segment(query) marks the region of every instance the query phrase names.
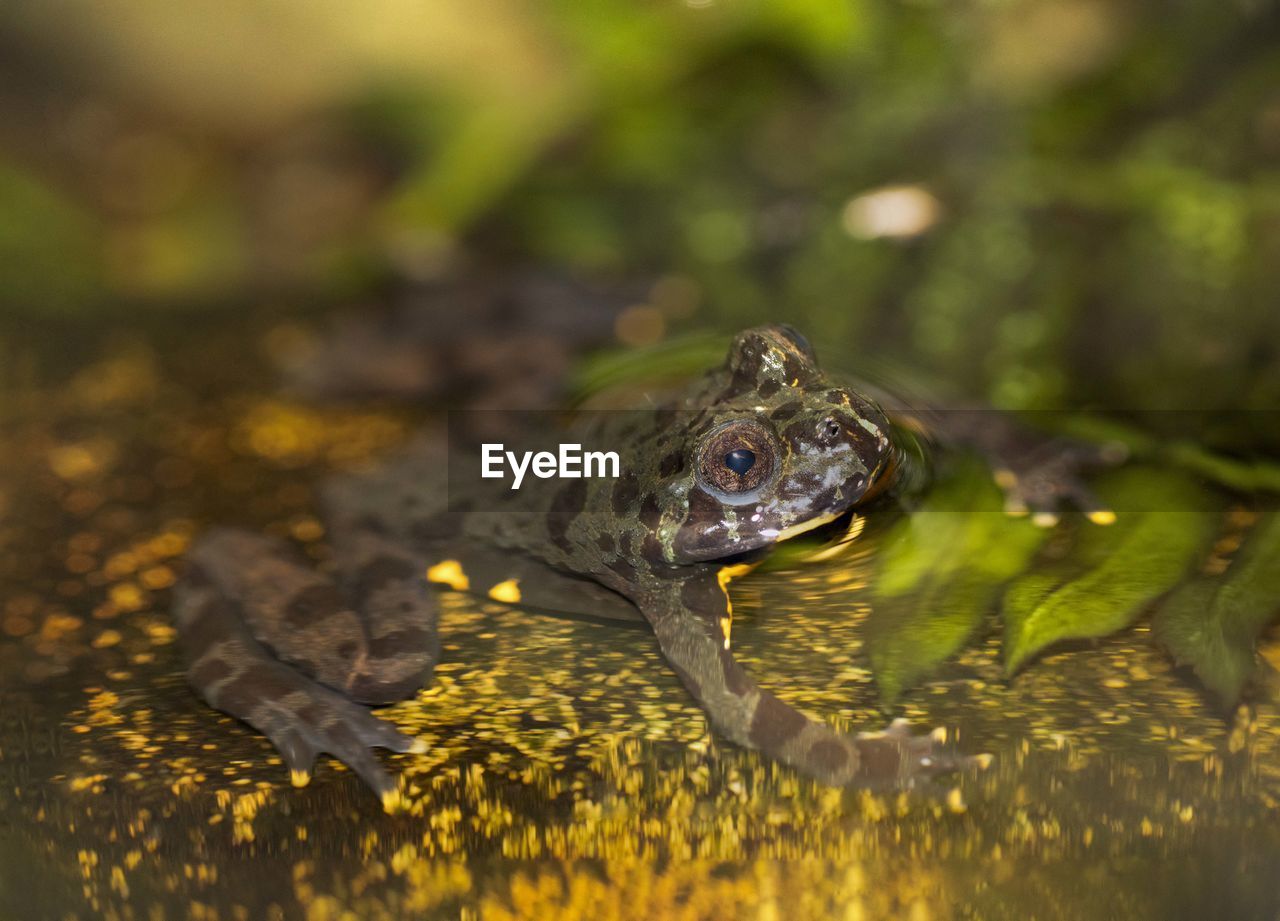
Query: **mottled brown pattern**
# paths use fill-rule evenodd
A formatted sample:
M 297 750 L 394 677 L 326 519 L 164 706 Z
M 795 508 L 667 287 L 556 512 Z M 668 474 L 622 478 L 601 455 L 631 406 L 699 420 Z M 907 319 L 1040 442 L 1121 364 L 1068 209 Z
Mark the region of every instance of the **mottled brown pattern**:
M 711 638 L 719 644 L 718 653 L 725 688 L 731 693 L 739 697 L 745 697 L 752 689 L 752 683 L 744 671 L 737 663 L 729 649 L 723 645 L 723 635 L 718 626 L 707 624 L 708 632 L 712 634 Z
M 624 471 L 622 475 L 616 482 L 612 492 L 612 510 L 616 516 L 621 517 L 632 513 L 633 507 L 639 495 L 639 483 L 634 474 Z
M 376 745 L 406 752 L 414 743 L 351 699 L 380 704 L 409 695 L 430 676 L 438 651 L 434 605 L 424 586 L 429 566 L 439 565 L 433 580 L 484 594 L 504 581 L 522 603 L 580 589 L 591 605 L 624 607 L 627 598 L 651 624 L 665 657 L 720 732 L 823 780 L 898 777 L 908 749 L 921 772 L 948 765 L 944 758 L 921 758 L 931 743 L 899 735 L 858 743 L 762 691 L 733 658 L 723 627 L 729 606 L 716 574 L 724 563 L 763 550 L 805 523 L 842 513 L 860 499 L 871 471 L 880 469 L 890 450 L 887 421 L 872 403 L 825 380 L 804 337 L 785 327 L 760 327 L 737 335 L 724 364 L 648 414 L 596 414 L 593 431 L 576 433 L 571 441 L 623 448 L 622 474 L 615 482 L 539 479 L 496 497 L 448 496 L 450 511 L 430 476 L 443 470 L 438 451 L 412 449 L 380 470 L 336 482 L 324 490 L 326 528 L 333 545 L 337 583 L 315 572 L 283 543 L 245 532 L 214 530 L 192 547 L 193 566 L 176 593 L 175 615 L 189 659 L 191 682 L 211 703 L 264 731 L 293 770 L 305 772 L 318 752 L 332 752 L 383 795 L 395 788 L 368 750 Z M 757 465 L 727 476 L 714 465 L 750 449 Z M 485 568 L 471 570 L 454 544 L 487 549 Z M 849 755 L 855 746 L 870 753 L 864 773 Z M 556 590 L 540 591 L 540 577 Z
M 319 621 L 345 609 L 342 599 L 333 585 L 318 583 L 306 587 L 292 597 L 282 612 L 284 621 L 289 627 L 300 629 L 315 625 Z
M 189 681 L 198 687 L 210 687 L 218 684 L 228 677 L 233 673 L 231 667 L 210 650 L 210 654 L 205 655 L 194 663 L 189 672 Z
M 845 770 L 850 760 L 850 749 L 833 740 L 820 740 L 812 745 L 809 750 L 807 756 L 815 771 L 835 777 Z
M 804 729 L 808 722 L 807 718 L 769 693 L 763 693 L 758 701 L 749 731 L 749 737 L 753 745 L 763 750 L 772 752 L 776 751 L 797 736 Z
M 581 513 L 585 505 L 587 490 L 587 481 L 583 479 L 571 480 L 556 492 L 547 513 L 547 530 L 551 542 L 567 553 L 574 549 L 568 538 L 568 529 Z

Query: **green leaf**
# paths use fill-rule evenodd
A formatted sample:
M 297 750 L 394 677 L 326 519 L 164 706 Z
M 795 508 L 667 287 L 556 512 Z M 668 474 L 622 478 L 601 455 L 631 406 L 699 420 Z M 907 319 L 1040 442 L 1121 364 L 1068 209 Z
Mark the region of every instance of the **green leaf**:
M 1254 528 L 1223 575 L 1201 577 L 1180 588 L 1162 606 L 1153 619 L 1154 634 L 1179 663 L 1191 665 L 1200 680 L 1227 708 L 1235 704 L 1256 667 L 1255 639 L 1280 611 L 1280 512 L 1266 515 Z
M 1128 626 L 1149 602 L 1174 587 L 1203 548 L 1215 519 L 1203 511 L 1189 511 L 1203 505 L 1203 492 L 1185 476 L 1152 468 L 1131 467 L 1113 474 L 1100 485 L 1099 492 L 1118 513 L 1116 524 L 1106 527 L 1080 523 L 1068 556 L 1060 563 L 1017 580 L 1007 592 L 1003 603 L 1005 672 L 1012 675 L 1033 656 L 1054 643 L 1065 640 L 1102 637 Z
M 0 310 L 80 311 L 100 300 L 102 239 L 99 226 L 60 191 L 8 162 L 0 161 L 0 279 Z
M 882 700 L 889 704 L 952 656 L 969 638 L 998 595 L 1000 586 L 1023 569 L 1047 533 L 1023 519 L 1010 518 L 1002 512 L 1002 499 L 984 466 L 974 461 L 934 487 L 922 507 L 894 526 L 884 539 L 872 588 L 875 601 L 866 627 L 868 656 Z
M 691 334 L 672 338 L 655 345 L 641 348 L 601 352 L 581 362 L 570 384 L 574 404 L 579 404 L 618 389 L 654 386 L 660 387 L 687 380 L 722 362 L 728 347 L 728 336 L 713 334 Z
M 1188 441 L 1163 442 L 1136 428 L 1114 420 L 1081 415 L 1065 418 L 1061 426 L 1062 432 L 1088 441 L 1120 443 L 1128 448 L 1132 456 L 1155 463 L 1169 464 L 1197 475 L 1210 482 L 1243 492 L 1280 492 L 1280 464 L 1256 459 L 1244 460 L 1218 454 L 1201 445 Z
M 1243 492 L 1267 491 L 1280 493 L 1280 465 L 1256 460 L 1244 461 L 1218 455 L 1201 446 L 1188 442 L 1175 442 L 1165 447 L 1165 456 L 1168 461 L 1200 475 L 1209 480 Z

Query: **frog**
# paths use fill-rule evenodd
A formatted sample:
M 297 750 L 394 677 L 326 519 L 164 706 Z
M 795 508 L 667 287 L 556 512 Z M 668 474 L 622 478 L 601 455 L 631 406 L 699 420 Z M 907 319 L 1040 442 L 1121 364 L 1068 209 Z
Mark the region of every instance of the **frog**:
M 428 683 L 440 657 L 437 590 L 468 591 L 523 608 L 647 624 L 662 655 L 718 736 L 822 783 L 840 787 L 909 788 L 970 767 L 982 760 L 955 750 L 942 731 L 918 733 L 900 719 L 879 730 L 848 732 L 800 710 L 757 682 L 733 656 L 730 582 L 781 543 L 883 499 L 905 476 L 899 429 L 879 401 L 827 375 L 808 340 L 788 325 L 749 328 L 734 337 L 724 362 L 670 397 L 632 412 L 592 415 L 591 442 L 617 446 L 623 459 L 617 476 L 532 479 L 520 491 L 488 480 L 489 496 L 455 496 L 434 476 L 446 463 L 438 439 L 428 439 L 369 471 L 336 478 L 323 487 L 320 504 L 332 557 L 324 572 L 279 539 L 232 527 L 211 528 L 193 544 L 174 596 L 174 617 L 191 685 L 208 704 L 257 728 L 278 751 L 295 785 L 306 785 L 321 753 L 341 760 L 393 810 L 404 801 L 399 786 L 372 749 L 421 754 L 427 747 L 379 717 L 373 708 L 409 698 Z M 1040 465 L 1038 476 L 1020 477 L 999 468 L 1015 502 L 1091 501 L 1070 470 Z

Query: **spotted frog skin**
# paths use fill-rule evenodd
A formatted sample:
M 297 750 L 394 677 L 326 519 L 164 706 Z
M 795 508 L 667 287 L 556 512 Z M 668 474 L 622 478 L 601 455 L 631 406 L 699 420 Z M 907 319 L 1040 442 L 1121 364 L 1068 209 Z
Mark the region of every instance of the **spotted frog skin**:
M 667 403 L 634 413 L 606 414 L 594 442 L 624 447 L 620 478 L 532 480 L 485 511 L 451 505 L 429 475 L 442 461 L 428 446 L 368 474 L 335 482 L 324 493 L 324 516 L 333 552 L 331 572 L 318 572 L 276 540 L 238 530 L 214 529 L 196 543 L 176 594 L 175 615 L 194 687 L 210 704 L 260 729 L 279 750 L 297 784 L 306 783 L 317 754 L 328 752 L 347 764 L 392 807 L 400 794 L 370 750 L 420 751 L 419 744 L 376 717 L 367 707 L 405 699 L 427 682 L 439 655 L 431 582 L 547 610 L 648 622 L 668 663 L 722 736 L 832 785 L 902 786 L 967 763 L 932 735 L 913 735 L 897 722 L 886 732 L 847 734 L 796 709 L 757 684 L 732 655 L 727 578 L 781 540 L 830 521 L 881 490 L 893 467 L 890 421 L 874 402 L 827 379 L 805 339 L 785 326 L 751 329 L 736 336 L 725 364 Z

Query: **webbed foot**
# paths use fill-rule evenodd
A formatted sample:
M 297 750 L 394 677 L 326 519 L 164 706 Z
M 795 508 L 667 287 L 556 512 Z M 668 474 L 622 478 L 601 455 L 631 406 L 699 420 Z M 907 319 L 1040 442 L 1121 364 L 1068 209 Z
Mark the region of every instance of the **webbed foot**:
M 307 785 L 317 755 L 329 753 L 351 768 L 382 800 L 385 809 L 393 810 L 401 801 L 396 781 L 385 771 L 369 749 L 379 747 L 401 752 L 422 751 L 422 744 L 374 715 L 371 711 L 274 657 L 253 637 L 240 618 L 238 608 L 219 592 L 197 565 L 192 567 L 175 593 L 175 618 L 189 664 L 188 679 L 212 706 L 241 719 L 266 735 L 283 759 L 295 786 Z
M 329 754 L 348 766 L 381 800 L 387 811 L 394 811 L 401 802 L 397 780 L 381 766 L 371 749 L 383 748 L 400 753 L 424 751 L 424 743 L 399 731 L 391 724 L 377 717 L 368 709 L 281 666 L 278 679 L 299 685 L 285 695 L 251 709 L 246 721 L 263 732 L 284 760 L 294 786 L 301 787 L 309 784 L 317 755 Z
M 948 747 L 946 730 L 938 729 L 922 734 L 913 734 L 906 719 L 895 719 L 884 731 L 858 733 L 854 741 L 862 760 L 861 773 L 864 779 L 875 785 L 909 788 L 922 784 L 939 775 L 985 769 L 991 762 L 991 755 L 964 755 Z
M 995 481 L 1004 493 L 1006 512 L 1012 515 L 1030 515 L 1033 523 L 1041 527 L 1054 527 L 1065 508 L 1074 508 L 1084 513 L 1094 524 L 1107 525 L 1115 522 L 1115 513 L 1100 501 L 1085 482 L 1085 473 L 1120 463 L 1125 459 L 1126 451 L 1121 445 L 1100 445 L 1056 440 L 1044 443 L 1021 455 L 1000 457 L 993 474 Z

